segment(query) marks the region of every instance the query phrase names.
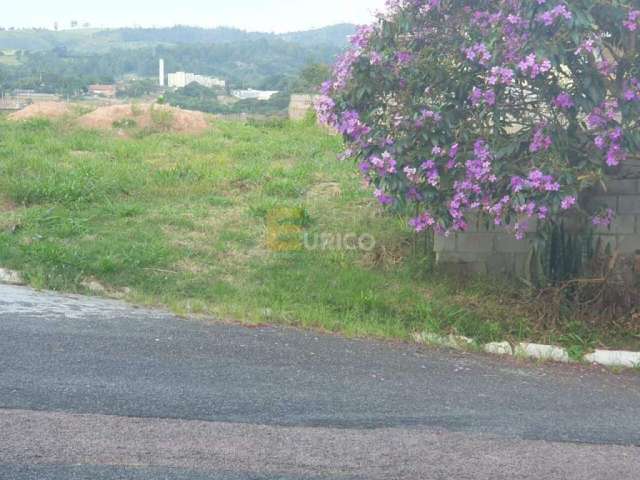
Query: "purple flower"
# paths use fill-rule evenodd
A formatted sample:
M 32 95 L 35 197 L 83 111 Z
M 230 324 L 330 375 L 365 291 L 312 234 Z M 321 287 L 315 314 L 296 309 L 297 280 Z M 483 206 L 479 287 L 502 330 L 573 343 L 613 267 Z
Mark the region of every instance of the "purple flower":
M 561 205 L 562 210 L 568 210 L 572 208 L 576 205 L 577 201 L 577 200 L 575 196 L 567 196 L 562 200 Z
M 515 73 L 512 69 L 503 67 L 493 67 L 487 81 L 491 85 L 496 85 L 500 84 L 507 85 L 512 85 L 514 82 Z
M 384 152 L 381 156 L 373 155 L 369 158 L 369 162 L 371 165 L 381 177 L 394 174 L 397 172 L 397 163 L 394 157 L 388 152 Z
M 488 106 L 494 106 L 496 103 L 496 95 L 493 89 L 482 90 L 474 86 L 469 97 L 470 102 L 474 107 L 480 105 L 484 103 Z
M 526 185 L 526 180 L 521 177 L 512 177 L 511 182 L 511 188 L 514 193 L 518 193 L 524 189 Z
M 477 61 L 481 65 L 486 66 L 492 60 L 492 55 L 489 51 L 484 43 L 478 43 L 464 50 L 467 59 L 471 61 Z
M 542 13 L 538 15 L 538 21 L 542 22 L 545 26 L 551 26 L 555 23 L 558 18 L 563 18 L 567 20 L 572 20 L 572 14 L 564 4 L 561 4 L 548 11 Z
M 572 98 L 568 93 L 564 92 L 563 92 L 556 97 L 554 101 L 554 105 L 559 108 L 564 109 L 569 109 L 575 106 Z
M 380 189 L 376 189 L 374 192 L 374 195 L 377 199 L 381 205 L 386 206 L 393 204 L 393 198 L 390 196 L 384 193 L 384 191 Z
M 626 157 L 626 155 L 622 148 L 619 144 L 612 144 L 607 152 L 606 159 L 606 164 L 610 167 L 615 167 L 619 165 Z
M 371 65 L 381 65 L 383 61 L 383 56 L 381 53 L 377 52 L 372 52 L 369 57 Z
M 374 32 L 373 26 L 369 25 L 363 25 L 358 27 L 355 34 L 349 38 L 351 44 L 356 47 L 363 49 L 367 48 L 369 41 L 371 37 Z
M 548 59 L 538 59 L 535 53 L 532 53 L 523 60 L 518 64 L 518 68 L 525 74 L 529 75 L 531 79 L 536 79 L 538 76 L 551 70 L 552 64 Z
M 546 175 L 539 170 L 535 169 L 530 172 L 525 183 L 525 187 L 528 189 L 535 190 L 541 192 L 555 192 L 559 191 L 561 187 L 559 183 L 550 175 Z
M 583 41 L 575 52 L 576 55 L 580 55 L 586 53 L 594 54 L 596 51 L 596 40 L 592 37 Z
M 409 221 L 410 226 L 417 232 L 421 232 L 433 227 L 436 223 L 435 219 L 429 212 L 425 212 L 418 216 L 414 218 Z
M 371 129 L 360 121 L 359 115 L 358 111 L 347 111 L 342 114 L 341 120 L 337 127 L 340 133 L 344 134 L 352 140 L 357 142 L 362 140 L 362 137 L 370 133 Z
M 335 107 L 336 105 L 333 99 L 326 95 L 322 95 L 316 100 L 315 105 L 315 109 L 318 116 L 318 120 L 323 124 L 330 127 L 335 128 L 337 124 L 337 115 L 335 112 Z
M 396 53 L 396 61 L 399 65 L 403 65 L 407 64 L 411 62 L 413 58 L 413 56 L 411 52 L 403 51 L 401 51 Z
M 638 29 L 640 17 L 640 10 L 633 10 L 629 12 L 627 20 L 623 24 L 626 29 L 630 31 L 634 32 Z
M 612 223 L 615 217 L 615 212 L 611 209 L 607 209 L 603 214 L 597 215 L 592 218 L 592 224 L 597 227 L 608 228 Z
M 540 124 L 535 131 L 532 141 L 530 145 L 530 152 L 534 153 L 547 150 L 552 146 L 553 142 L 551 137 L 545 134 L 544 130 L 546 126 Z
M 437 123 L 442 120 L 442 116 L 440 113 L 430 110 L 426 109 L 422 109 L 418 117 L 415 121 L 416 128 L 422 128 L 428 120 Z

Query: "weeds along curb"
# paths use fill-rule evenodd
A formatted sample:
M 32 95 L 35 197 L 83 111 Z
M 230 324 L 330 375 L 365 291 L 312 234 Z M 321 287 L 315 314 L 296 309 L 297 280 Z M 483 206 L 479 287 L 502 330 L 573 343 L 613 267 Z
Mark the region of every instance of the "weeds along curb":
M 511 356 L 518 358 L 566 363 L 576 362 L 571 356 L 567 349 L 557 346 L 522 342 L 513 346 L 508 342 L 495 342 L 484 344 L 480 344 L 474 340 L 467 337 L 454 335 L 444 336 L 428 332 L 414 334 L 414 340 L 418 343 L 438 346 L 460 350 L 479 350 L 492 355 Z M 620 368 L 640 368 L 640 352 L 597 350 L 595 352 L 585 355 L 579 360 L 584 363 L 595 364 L 607 367 Z

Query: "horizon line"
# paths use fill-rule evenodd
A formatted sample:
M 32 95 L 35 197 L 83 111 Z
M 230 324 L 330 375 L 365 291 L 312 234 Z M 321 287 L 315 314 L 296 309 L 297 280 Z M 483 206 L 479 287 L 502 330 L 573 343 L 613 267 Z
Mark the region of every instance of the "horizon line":
M 247 33 L 270 34 L 281 35 L 318 30 L 338 26 L 347 25 L 358 26 L 358 23 L 344 21 L 320 26 L 316 26 L 304 29 L 290 30 L 284 31 L 254 30 L 237 26 L 227 25 L 223 25 L 207 26 L 192 24 L 154 25 L 143 25 L 135 24 L 127 26 L 115 26 L 95 25 L 72 27 L 66 26 L 56 29 L 51 27 L 35 26 L 27 26 L 21 27 L 0 25 L 0 28 L 4 31 L 44 31 L 54 33 L 88 30 L 113 30 L 132 29 L 149 30 L 153 29 L 192 28 L 204 30 L 226 29 L 241 31 Z

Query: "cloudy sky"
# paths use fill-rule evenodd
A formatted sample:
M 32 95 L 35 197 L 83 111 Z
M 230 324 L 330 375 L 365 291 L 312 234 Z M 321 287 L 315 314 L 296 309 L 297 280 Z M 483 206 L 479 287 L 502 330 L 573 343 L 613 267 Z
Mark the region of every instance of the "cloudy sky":
M 95 26 L 168 26 L 176 24 L 185 24 L 209 27 L 216 26 L 232 26 L 250 30 L 283 32 L 314 28 L 342 22 L 365 23 L 371 19 L 373 13 L 383 6 L 385 0 L 175 0 L 171 2 L 164 0 L 112 0 L 102 1 L 80 0 L 23 0 L 19 2 L 7 2 L 0 16 L 0 27 L 52 27 L 57 20 L 62 28 L 69 26 L 69 21 L 89 22 Z

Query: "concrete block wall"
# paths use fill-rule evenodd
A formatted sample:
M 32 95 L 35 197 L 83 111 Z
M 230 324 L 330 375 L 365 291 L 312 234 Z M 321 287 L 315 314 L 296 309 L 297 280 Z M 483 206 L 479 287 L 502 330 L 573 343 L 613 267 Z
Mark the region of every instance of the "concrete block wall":
M 505 276 L 524 276 L 524 270 L 530 249 L 530 242 L 536 225 L 532 225 L 524 240 L 517 240 L 512 231 L 502 228 L 473 227 L 468 232 L 453 234 L 448 237 L 436 236 L 434 246 L 437 263 L 444 266 L 453 266 L 459 269 L 461 267 L 467 272 L 485 274 L 495 274 Z
M 605 205 L 617 212 L 616 217 L 610 228 L 597 228 L 597 234 L 606 244 L 610 244 L 613 249 L 626 256 L 635 255 L 640 252 L 640 179 L 633 178 L 608 181 L 606 190 L 600 190 L 592 197 L 591 202 L 595 205 Z
M 531 241 L 537 228 L 536 224 L 531 224 L 525 240 L 516 240 L 513 233 L 503 228 L 488 228 L 474 225 L 467 232 L 455 234 L 448 237 L 436 237 L 434 247 L 438 264 L 444 266 L 452 266 L 469 272 L 493 275 L 512 276 L 524 276 L 531 246 Z M 611 245 L 612 250 L 617 250 L 623 255 L 632 257 L 640 254 L 640 174 L 632 178 L 625 178 L 609 181 L 606 188 L 594 192 L 588 201 L 594 206 L 600 205 L 611 208 L 618 213 L 612 227 L 596 229 L 596 234 L 607 244 Z M 640 172 L 640 163 L 632 167 L 638 167 L 635 171 Z
M 300 120 L 304 119 L 308 112 L 310 110 L 314 108 L 314 103 L 318 96 L 319 95 L 307 95 L 295 94 L 291 96 L 289 108 L 289 118 L 293 120 Z

